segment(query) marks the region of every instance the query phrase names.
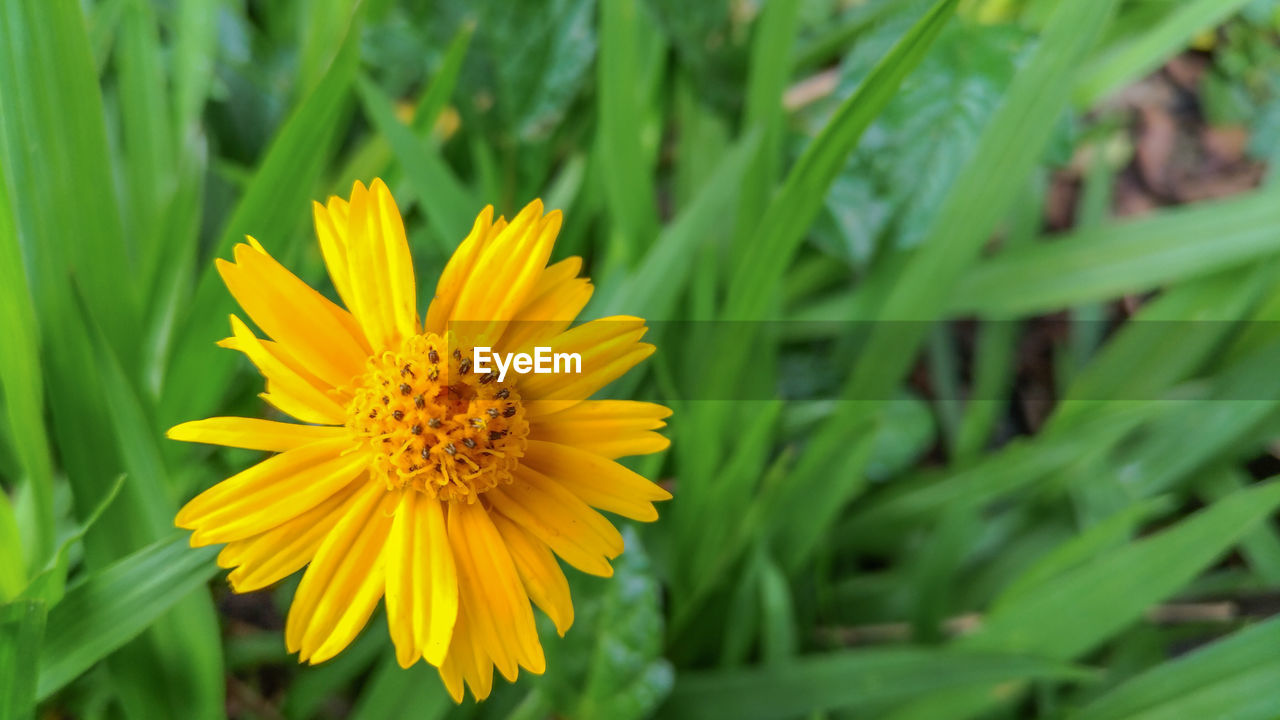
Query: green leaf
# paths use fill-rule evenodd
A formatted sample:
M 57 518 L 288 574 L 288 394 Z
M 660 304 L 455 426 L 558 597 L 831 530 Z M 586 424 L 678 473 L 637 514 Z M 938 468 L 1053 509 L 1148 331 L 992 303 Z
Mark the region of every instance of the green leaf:
M 350 720 L 381 720 L 398 716 L 406 709 L 412 708 L 414 720 L 442 720 L 455 705 L 447 693 L 436 669 L 425 663 L 418 663 L 407 669 L 401 668 L 388 647 L 388 657 L 374 672 L 367 684 L 363 686 L 350 716 Z
M 475 31 L 475 22 L 467 22 L 459 29 L 447 48 L 443 62 L 416 107 L 413 118 L 413 127 L 418 136 L 424 136 L 432 130 L 441 112 L 452 97 L 457 86 L 462 68 Z
M 7 602 L 19 593 L 26 584 L 27 578 L 22 555 L 23 547 L 19 526 L 7 493 L 0 491 L 0 603 Z
M 1078 106 L 1084 108 L 1091 107 L 1111 93 L 1157 69 L 1170 57 L 1183 50 L 1197 33 L 1215 27 L 1251 0 L 1189 0 L 1185 2 L 1166 2 L 1167 13 L 1153 24 L 1140 28 L 1133 28 L 1082 70 L 1073 95 Z
M 844 101 L 820 133 L 807 147 L 768 206 L 751 241 L 740 248 L 730 281 L 724 316 L 730 319 L 758 319 L 772 296 L 761 289 L 774 287 L 821 208 L 827 191 L 865 130 L 890 101 L 903 81 L 921 61 L 955 9 L 956 0 L 939 0 L 880 61 L 852 95 Z
M 0 606 L 0 718 L 7 720 L 23 720 L 34 717 L 36 684 L 35 659 L 39 653 L 46 620 L 46 607 L 43 602 L 28 600 L 19 601 Z
M 626 550 L 614 563 L 614 576 L 605 581 L 574 574 L 571 578 L 575 603 L 575 623 L 562 640 L 550 639 L 546 644 L 548 672 L 543 682 L 560 713 L 574 720 L 636 720 L 648 716 L 670 690 L 673 672 L 661 655 L 663 630 L 658 587 L 639 536 L 630 528 L 623 528 Z
M 35 515 L 18 519 L 22 542 L 11 547 L 24 555 L 15 555 L 11 572 L 25 580 L 24 566 L 29 569 L 37 567 L 52 553 L 55 534 L 53 500 L 53 466 L 44 420 L 43 375 L 39 355 L 37 319 L 29 291 L 11 205 L 13 195 L 9 188 L 10 179 L 0 174 L 0 337 L 5 338 L 5 350 L 0 355 L 0 386 L 3 390 L 4 408 L 13 442 L 35 510 Z
M 1273 187 L 1236 198 L 1163 211 L 1141 219 L 1077 231 L 1044 243 L 1023 246 L 1001 254 L 968 272 L 955 292 L 951 309 L 954 314 L 994 315 L 1003 317 L 1038 314 L 1093 301 L 1109 300 L 1125 294 L 1146 292 L 1161 286 L 1259 260 L 1280 251 L 1280 236 L 1272 230 L 1280 223 L 1280 197 Z
M 1266 720 L 1280 716 L 1280 695 L 1273 691 L 1280 681 L 1280 661 L 1276 657 L 1276 648 L 1280 646 L 1280 618 L 1273 618 L 1255 626 L 1244 629 L 1196 651 L 1157 666 L 1113 689 L 1072 716 L 1073 720 L 1177 720 L 1190 717 L 1229 717 L 1235 720 Z
M 845 525 L 863 536 L 871 536 L 902 523 L 917 521 L 957 506 L 978 507 L 1035 483 L 1050 474 L 1082 458 L 1103 451 L 1120 442 L 1135 428 L 1159 415 L 1164 409 L 1159 402 L 1095 402 L 1078 404 L 1089 407 L 1077 423 L 1046 430 L 1037 436 L 1018 439 L 970 464 L 957 468 L 922 471 L 915 477 L 901 479 L 895 487 L 871 502 L 864 503 Z
M 336 139 L 359 61 L 359 16 L 357 12 L 331 65 L 313 91 L 295 108 L 274 139 L 222 231 L 215 248 L 215 257 L 225 257 L 235 243 L 249 233 L 263 240 L 268 248 L 287 257 L 289 248 L 285 244 L 302 221 L 311 217 L 309 202 L 328 161 L 328 149 Z M 209 414 L 227 385 L 235 360 L 230 353 L 213 353 L 213 343 L 226 334 L 226 318 L 232 307 L 231 297 L 223 286 L 212 261 L 202 267 L 200 279 L 182 323 L 183 332 L 178 339 L 165 386 L 182 387 L 181 392 L 165 392 L 160 424 L 168 425 Z
M 1280 507 L 1280 482 L 1273 482 L 1237 492 L 1169 528 L 1058 576 L 1055 580 L 1027 590 L 1016 603 L 1005 604 L 989 614 L 980 630 L 960 641 L 964 647 L 1040 654 L 1049 657 L 1067 659 L 1083 654 L 1139 618 L 1148 607 L 1170 597 L 1231 548 L 1249 530 Z
M 672 319 L 678 301 L 686 285 L 699 250 L 714 236 L 716 228 L 722 224 L 735 202 L 739 180 L 757 149 L 760 136 L 749 133 L 725 154 L 691 203 L 664 229 L 633 271 L 616 283 L 598 290 L 585 315 L 605 317 L 621 313 L 642 313 L 650 320 Z
M 41 600 L 48 607 L 56 606 L 64 596 L 67 574 L 71 558 L 71 550 L 77 542 L 81 541 L 87 533 L 116 498 L 125 482 L 125 476 L 121 475 L 116 480 L 112 487 L 94 510 L 62 543 L 47 566 L 31 580 L 22 593 L 23 598 Z
M 44 644 L 40 651 L 37 697 L 42 700 L 145 629 L 164 612 L 212 578 L 220 570 L 213 561 L 217 548 L 192 549 L 188 545 L 188 533 L 182 532 L 148 546 L 89 576 L 72 587 L 61 601 L 49 614 Z
M 906 648 L 888 648 L 844 651 L 804 657 L 789 663 L 749 670 L 681 674 L 670 699 L 660 714 L 663 718 L 762 720 L 792 718 L 808 713 L 891 702 L 955 688 L 981 687 L 1006 681 L 1038 678 L 1049 679 L 1084 679 L 1090 673 L 1077 667 L 1027 656 L 984 652 Z
M 604 190 L 620 241 L 613 246 L 618 249 L 613 262 L 626 261 L 640 248 L 648 246 L 657 231 L 657 208 L 652 180 L 651 159 L 646 151 L 646 139 L 643 135 L 648 109 L 645 43 L 655 34 L 646 17 L 641 16 L 637 0 L 616 0 L 599 5 L 600 56 L 597 67 L 597 87 L 599 126 L 596 147 L 603 172 Z
M 1094 558 L 1103 556 L 1129 543 L 1143 523 L 1174 508 L 1170 498 L 1163 496 L 1134 504 L 1099 522 L 1082 533 L 1043 556 L 1005 587 L 1001 594 L 993 603 L 993 609 L 1015 604 L 1030 592 L 1054 582 L 1065 572 L 1083 565 Z
M 1056 124 L 1068 104 L 1061 88 L 1069 83 L 1111 15 L 1117 0 L 1085 0 L 1058 5 L 1031 58 L 1018 74 L 983 133 L 975 153 L 960 174 L 920 245 L 877 309 L 873 318 L 890 321 L 875 325 L 846 386 L 844 396 L 861 400 L 884 396 L 883 388 L 896 386 L 911 366 L 910 360 L 933 321 L 943 316 L 964 272 L 978 257 L 982 248 L 1018 198 L 1019 191 L 1042 156 Z
M 397 119 L 391 99 L 366 77 L 359 77 L 356 86 L 364 108 L 393 149 L 433 230 L 442 250 L 450 253 L 468 233 L 481 206 L 471 195 L 470 191 L 459 181 L 434 148 L 430 148 L 406 126 Z

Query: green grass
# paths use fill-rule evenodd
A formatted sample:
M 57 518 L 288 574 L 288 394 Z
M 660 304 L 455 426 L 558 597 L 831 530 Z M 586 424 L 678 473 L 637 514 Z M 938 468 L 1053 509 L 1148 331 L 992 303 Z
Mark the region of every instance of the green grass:
M 1144 129 L 1122 94 L 1214 30 L 1189 120 L 1239 124 L 1250 136 L 1244 163 L 1267 161 L 1280 145 L 1280 67 L 1270 49 L 1280 32 L 1280 2 L 1088 0 L 783 0 L 691 3 L 667 0 L 209 2 L 205 0 L 8 0 L 0 15 L 0 718 L 678 718 L 1273 718 L 1280 714 L 1280 625 L 1266 613 L 1280 587 L 1276 442 L 1280 431 L 1280 206 L 1274 181 L 1212 201 L 1162 204 L 1141 217 L 1113 217 L 1114 198 L 1135 182 L 1131 146 Z M 674 489 L 656 524 L 624 527 L 627 549 L 607 581 L 570 571 L 577 621 L 564 639 L 543 626 L 547 674 L 497 682 L 488 702 L 454 707 L 430 667 L 398 668 L 380 613 L 346 652 L 321 666 L 301 666 L 284 650 L 282 623 L 297 577 L 250 597 L 232 596 L 209 549 L 192 550 L 171 520 L 185 499 L 257 460 L 257 454 L 167 441 L 165 427 L 211 414 L 262 416 L 261 381 L 236 355 L 215 347 L 235 306 L 213 267 L 247 234 L 332 298 L 311 227 L 311 202 L 384 177 L 404 211 L 424 308 L 438 272 L 486 203 L 509 216 L 536 196 L 566 213 L 555 259 L 581 254 L 597 289 L 585 316 L 632 314 L 649 318 L 658 354 L 607 392 L 671 405 L 671 450 L 630 464 Z M 1074 221 L 1049 231 L 1046 221 L 1075 182 Z

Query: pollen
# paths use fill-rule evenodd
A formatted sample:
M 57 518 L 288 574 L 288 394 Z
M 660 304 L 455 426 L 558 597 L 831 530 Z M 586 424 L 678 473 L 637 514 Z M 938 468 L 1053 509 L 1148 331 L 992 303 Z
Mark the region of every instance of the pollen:
M 346 426 L 361 442 L 361 447 L 371 455 L 371 473 L 385 480 L 389 490 L 411 488 L 442 500 L 473 502 L 484 492 L 512 481 L 514 471 L 525 451 L 529 426 L 516 388 L 471 372 L 470 348 L 463 350 L 451 339 L 429 333 L 408 338 L 397 351 L 386 351 L 369 358 L 365 373 L 357 380 L 347 412 Z

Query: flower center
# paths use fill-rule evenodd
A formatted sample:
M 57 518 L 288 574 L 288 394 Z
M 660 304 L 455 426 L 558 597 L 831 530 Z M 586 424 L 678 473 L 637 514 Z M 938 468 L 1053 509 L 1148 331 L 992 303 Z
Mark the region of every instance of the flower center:
M 493 373 L 479 375 L 472 371 L 471 348 L 430 333 L 405 340 L 399 351 L 386 351 L 371 357 L 349 405 L 346 427 L 369 444 L 375 473 L 384 475 L 389 489 L 412 488 L 443 500 L 465 500 L 470 502 L 489 489 L 509 482 L 527 443 L 528 425 L 518 392 L 508 383 L 499 383 Z

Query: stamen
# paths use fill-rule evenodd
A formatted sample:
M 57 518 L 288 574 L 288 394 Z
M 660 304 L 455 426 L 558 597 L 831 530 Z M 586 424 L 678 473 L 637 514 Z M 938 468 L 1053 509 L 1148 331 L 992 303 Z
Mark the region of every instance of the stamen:
M 466 344 L 451 349 L 458 372 L 446 385 L 437 364 L 440 359 L 438 347 L 457 343 L 452 336 L 446 344 L 439 336 L 428 334 L 407 339 L 398 351 L 380 352 L 369 359 L 365 372 L 349 390 L 352 400 L 348 408 L 347 427 L 370 455 L 374 476 L 384 479 L 389 489 L 412 489 L 445 501 L 473 502 L 482 492 L 513 481 L 513 473 L 526 448 L 529 425 L 523 413 L 519 395 L 514 388 L 498 381 L 495 373 L 474 374 Z

